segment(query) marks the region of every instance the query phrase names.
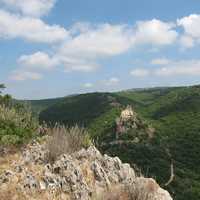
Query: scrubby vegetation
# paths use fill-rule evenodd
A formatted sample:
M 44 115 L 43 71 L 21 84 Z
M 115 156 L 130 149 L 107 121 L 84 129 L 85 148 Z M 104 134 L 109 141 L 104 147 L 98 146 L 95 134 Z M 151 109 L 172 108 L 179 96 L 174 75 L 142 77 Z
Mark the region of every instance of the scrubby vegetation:
M 25 111 L 20 110 L 20 111 L 15 108 L 9 108 L 3 105 L 0 105 L 0 114 L 1 112 L 0 119 L 0 138 L 1 144 L 7 145 L 12 144 L 14 145 L 23 143 L 29 139 L 32 138 L 35 133 L 37 129 L 37 123 L 32 117 L 31 113 L 24 110 Z
M 131 163 L 133 166 L 137 166 L 145 176 L 153 177 L 172 194 L 175 200 L 200 200 L 200 170 L 198 167 L 200 164 L 200 149 L 199 145 L 200 141 L 200 86 L 194 86 L 192 87 L 158 88 L 133 91 L 132 90 L 115 93 L 97 93 L 85 94 L 68 97 L 49 100 L 35 101 L 30 101 L 36 114 L 40 112 L 39 118 L 40 122 L 46 121 L 52 127 L 48 129 L 48 134 L 52 136 L 47 144 L 50 154 L 48 159 L 53 160 L 62 153 L 71 153 L 90 143 L 91 138 L 101 150 L 103 152 L 113 156 L 119 156 L 122 161 Z M 0 95 L 0 143 L 5 145 L 10 144 L 18 144 L 23 143 L 33 137 L 38 126 L 36 121 L 32 116 L 30 111 L 17 101 L 13 101 L 9 95 Z M 116 137 L 116 119 L 127 105 L 132 105 L 138 114 L 138 119 L 145 127 L 138 129 L 131 129 L 124 135 L 119 138 L 125 142 L 120 144 L 116 143 L 111 143 Z M 145 137 L 137 142 L 126 142 L 132 140 L 135 136 L 144 135 L 149 124 L 155 128 L 155 137 L 149 139 Z M 165 186 L 171 174 L 170 167 L 173 162 L 175 179 L 169 185 Z M 73 127 L 76 124 L 85 127 L 86 131 L 77 127 L 73 128 L 65 128 L 65 126 Z M 62 126 L 54 126 L 58 121 Z M 0 85 L 2 90 L 4 85 Z
M 52 128 L 48 128 L 47 135 L 50 136 L 47 140 L 46 148 L 48 149 L 48 157 L 47 159 L 51 162 L 52 162 L 62 154 L 70 154 L 81 149 L 85 147 L 85 148 L 89 147 L 92 143 L 88 134 L 85 129 L 81 128 L 79 128 L 76 124 L 76 126 L 69 128 L 64 127 L 66 126 L 56 125 Z
M 0 144 L 3 145 L 17 145 L 22 144 L 27 141 L 35 135 L 38 125 L 37 121 L 32 117 L 32 113 L 31 112 L 25 105 L 15 103 L 9 95 L 0 95 Z M 2 89 L 6 86 L 0 84 L 0 88 Z

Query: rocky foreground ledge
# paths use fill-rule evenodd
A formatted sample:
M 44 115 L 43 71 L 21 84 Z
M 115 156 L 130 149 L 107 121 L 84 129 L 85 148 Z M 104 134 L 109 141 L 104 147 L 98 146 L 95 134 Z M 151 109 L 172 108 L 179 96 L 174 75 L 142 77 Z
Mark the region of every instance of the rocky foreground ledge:
M 159 186 L 152 178 L 137 177 L 134 171 L 129 164 L 123 164 L 117 156 L 113 158 L 106 155 L 102 155 L 93 145 L 87 149 L 83 149 L 71 155 L 62 155 L 52 164 L 48 163 L 46 158 L 48 153 L 45 149 L 45 146 L 35 142 L 27 146 L 22 153 L 16 154 L 4 161 L 1 160 L 0 181 L 0 200 L 74 200 L 154 200 L 172 200 L 168 192 L 159 187 Z M 2 169 L 3 164 L 4 164 L 4 168 Z

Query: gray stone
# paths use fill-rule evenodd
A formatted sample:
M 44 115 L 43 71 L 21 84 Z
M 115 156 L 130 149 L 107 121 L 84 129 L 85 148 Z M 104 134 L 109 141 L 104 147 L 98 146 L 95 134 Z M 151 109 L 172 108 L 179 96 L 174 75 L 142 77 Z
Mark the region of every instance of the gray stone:
M 117 156 L 113 158 L 105 154 L 104 157 L 93 145 L 87 149 L 83 149 L 70 155 L 64 154 L 58 157 L 54 163 L 46 163 L 47 161 L 45 156 L 47 152 L 44 145 L 41 145 L 34 141 L 33 143 L 27 146 L 24 150 L 20 160 L 15 162 L 14 167 L 15 172 L 7 170 L 0 175 L 0 184 L 7 184 L 9 185 L 12 178 L 19 181 L 19 185 L 22 193 L 26 193 L 26 191 L 34 194 L 38 194 L 38 190 L 44 191 L 48 191 L 49 199 L 53 198 L 52 194 L 56 191 L 70 196 L 70 199 L 79 200 L 91 200 L 93 195 L 101 191 L 106 191 L 112 187 L 113 185 L 122 187 L 129 188 L 134 198 L 132 199 L 145 200 L 172 200 L 168 192 L 160 188 L 156 182 L 152 179 L 148 179 L 141 177 L 136 177 L 134 169 L 128 164 L 123 164 Z M 33 170 L 38 168 L 39 172 Z
M 34 176 L 31 175 L 31 174 L 27 174 L 29 175 L 26 175 L 24 182 L 24 188 L 29 189 L 31 190 L 39 188 L 38 187 L 38 183 Z
M 14 172 L 10 170 L 5 170 L 0 176 L 0 184 L 6 183 L 9 182 L 9 181 L 14 174 Z

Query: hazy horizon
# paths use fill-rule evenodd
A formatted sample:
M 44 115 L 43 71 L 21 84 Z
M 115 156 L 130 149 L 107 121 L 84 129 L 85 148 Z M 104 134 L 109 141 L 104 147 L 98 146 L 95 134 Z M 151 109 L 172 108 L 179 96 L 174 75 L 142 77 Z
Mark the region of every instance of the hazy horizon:
M 34 98 L 23 98 L 25 99 L 21 98 L 22 99 L 18 98 L 14 98 L 17 100 L 31 101 L 32 100 L 46 100 L 60 98 L 73 96 L 77 95 L 93 93 L 105 93 L 103 92 L 107 93 L 120 92 L 132 90 L 144 90 L 160 88 L 167 88 L 184 87 L 189 87 L 193 86 L 200 85 L 200 84 L 190 84 L 186 85 L 180 85 L 164 86 L 161 85 L 161 86 L 144 87 L 132 88 L 127 88 L 119 90 L 107 91 L 88 91 L 76 93 L 66 94 L 62 96 L 51 96 L 43 98 L 37 98 L 37 96 Z M 5 90 L 4 92 L 1 93 L 6 94 Z

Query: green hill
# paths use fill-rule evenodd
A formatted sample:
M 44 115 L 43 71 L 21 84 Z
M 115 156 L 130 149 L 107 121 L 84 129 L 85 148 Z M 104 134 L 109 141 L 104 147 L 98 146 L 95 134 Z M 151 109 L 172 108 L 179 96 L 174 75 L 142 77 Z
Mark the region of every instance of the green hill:
M 170 166 L 173 159 L 175 179 L 167 188 L 177 200 L 186 200 L 190 199 L 195 200 L 200 199 L 200 164 L 200 97 L 200 86 L 194 86 L 191 87 L 156 88 L 124 91 L 116 93 L 94 93 L 78 95 L 64 98 L 42 110 L 40 114 L 40 121 L 45 121 L 52 124 L 59 122 L 70 126 L 76 123 L 86 127 L 91 135 L 100 147 L 102 151 L 109 154 L 119 156 L 125 162 L 136 163 L 138 168 L 141 169 L 142 173 L 148 176 L 156 178 L 161 185 L 167 182 L 170 176 Z M 153 126 L 156 130 L 154 139 L 148 140 L 143 140 L 136 144 L 127 142 L 121 144 L 109 143 L 115 138 L 116 126 L 115 121 L 122 111 L 128 105 L 132 105 L 137 112 L 140 119 Z M 123 139 L 128 141 L 131 138 L 127 136 Z M 135 134 L 135 130 L 131 130 L 131 134 Z
M 39 116 L 40 112 L 46 109 L 51 106 L 60 102 L 65 98 L 63 97 L 59 98 L 46 99 L 38 100 L 17 100 L 17 102 L 24 104 L 29 106 L 30 105 L 34 114 L 37 116 Z
M 136 96 L 140 103 L 136 108 L 137 110 L 145 119 L 150 121 L 156 129 L 157 136 L 154 142 L 147 147 L 140 145 L 136 147 L 131 146 L 131 145 L 124 147 L 113 147 L 108 151 L 113 152 L 118 152 L 121 156 L 126 158 L 126 161 L 131 160 L 136 160 L 136 162 L 143 170 L 143 172 L 148 171 L 148 174 L 157 178 L 160 183 L 164 183 L 169 175 L 169 171 L 170 159 L 174 160 L 175 175 L 175 179 L 169 187 L 168 189 L 173 193 L 175 199 L 200 199 L 200 168 L 196 166 L 200 165 L 200 108 L 199 106 L 200 102 L 200 87 L 198 86 L 189 87 L 171 88 L 160 91 L 161 95 L 158 91 L 150 91 L 149 96 L 147 90 L 139 93 L 126 93 L 122 94 L 132 99 Z M 171 158 L 166 153 L 166 148 L 170 152 Z M 126 153 L 120 153 L 125 152 L 124 148 L 126 149 Z
M 40 121 L 45 121 L 51 124 L 54 123 L 58 122 L 63 124 L 72 125 L 76 123 L 82 126 L 86 126 L 87 125 L 96 118 L 106 112 L 112 107 L 111 104 L 113 100 L 113 98 L 111 94 L 105 93 L 90 93 L 92 94 L 76 95 L 78 96 L 68 97 L 64 98 L 63 100 L 58 103 L 51 106 L 44 110 L 40 113 Z

